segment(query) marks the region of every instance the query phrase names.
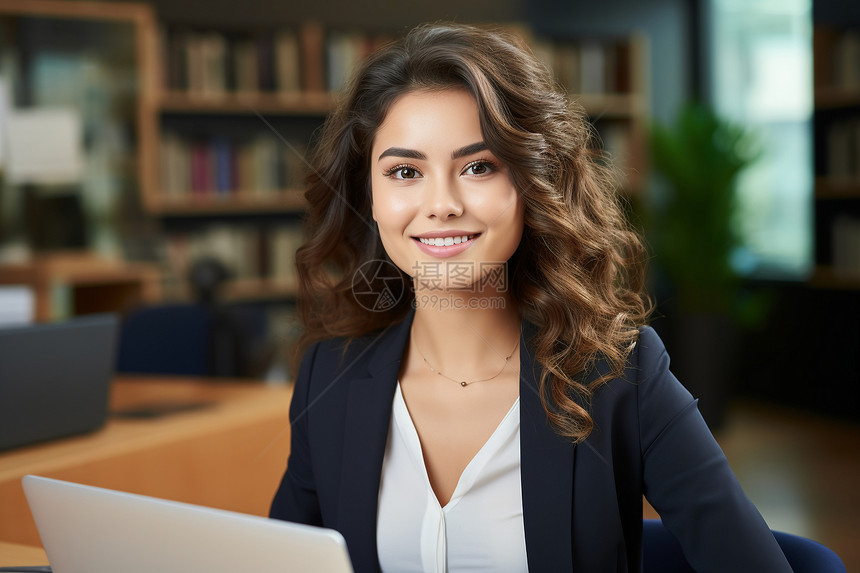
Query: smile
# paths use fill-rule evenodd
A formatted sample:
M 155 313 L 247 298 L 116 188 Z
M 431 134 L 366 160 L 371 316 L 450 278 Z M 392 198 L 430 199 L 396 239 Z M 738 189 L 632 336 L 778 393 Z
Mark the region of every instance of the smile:
M 477 235 L 463 235 L 461 236 L 454 236 L 430 238 L 419 237 L 418 239 L 421 243 L 432 246 L 451 246 L 466 242 Z

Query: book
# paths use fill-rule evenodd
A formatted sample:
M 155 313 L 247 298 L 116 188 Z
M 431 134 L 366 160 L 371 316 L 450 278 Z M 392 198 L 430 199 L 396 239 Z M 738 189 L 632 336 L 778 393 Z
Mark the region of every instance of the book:
M 841 87 L 850 89 L 860 87 L 860 32 L 849 30 L 842 33 L 839 37 L 836 43 L 834 72 L 835 74 L 835 84 Z
M 206 142 L 198 141 L 193 144 L 191 150 L 191 187 L 192 191 L 195 196 L 204 196 L 211 192 L 213 188 L 212 176 L 212 163 L 209 146 Z
M 858 122 L 855 118 L 832 123 L 827 129 L 826 136 L 826 168 L 828 176 L 839 179 L 848 179 L 857 176 L 857 168 Z
M 267 31 L 261 31 L 256 34 L 254 39 L 257 55 L 257 89 L 259 92 L 270 93 L 274 92 L 276 88 L 274 52 L 274 39 L 272 33 Z
M 580 75 L 580 88 L 579 92 L 585 94 L 606 94 L 606 52 L 604 48 L 601 44 L 594 42 L 584 42 L 580 47 L 579 51 Z
M 253 41 L 247 38 L 237 39 L 234 45 L 233 58 L 233 65 L 235 69 L 236 85 L 236 91 L 237 95 L 254 95 L 258 93 L 260 84 L 259 79 L 259 69 L 257 49 Z
M 556 46 L 552 47 L 552 68 L 556 81 L 567 91 L 571 93 L 579 93 L 581 89 L 580 52 L 577 45 L 570 43 L 564 43 Z
M 860 218 L 845 214 L 841 214 L 835 218 L 831 227 L 833 246 L 833 266 L 837 274 L 860 275 Z
M 293 29 L 282 28 L 276 32 L 274 40 L 275 50 L 275 82 L 278 93 L 283 94 L 298 94 L 301 90 L 299 39 L 296 33 Z
M 223 97 L 226 93 L 226 40 L 224 36 L 215 32 L 207 32 L 198 37 L 198 41 L 200 53 L 200 64 L 202 68 L 200 72 L 200 95 L 204 97 Z
M 211 143 L 215 164 L 215 171 L 216 175 L 214 189 L 219 195 L 227 195 L 234 189 L 233 185 L 232 164 L 232 144 L 226 137 L 220 136 L 213 139 Z
M 315 22 L 309 21 L 302 26 L 300 34 L 301 38 L 302 73 L 303 87 L 304 91 L 312 93 L 324 92 L 326 87 L 325 82 L 324 54 L 325 44 L 325 32 L 321 25 Z

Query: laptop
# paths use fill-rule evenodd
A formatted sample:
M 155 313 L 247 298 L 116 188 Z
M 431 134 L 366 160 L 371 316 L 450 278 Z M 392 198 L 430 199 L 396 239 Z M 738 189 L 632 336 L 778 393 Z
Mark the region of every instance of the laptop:
M 353 573 L 345 542 L 340 533 L 334 530 L 292 523 L 33 476 L 25 476 L 21 481 L 53 573 L 240 573 Z
M 34 324 L 0 328 L 0 450 L 60 437 L 87 432 L 101 427 L 107 418 L 109 389 L 114 369 L 116 343 L 119 319 L 112 313 L 77 317 L 63 322 Z

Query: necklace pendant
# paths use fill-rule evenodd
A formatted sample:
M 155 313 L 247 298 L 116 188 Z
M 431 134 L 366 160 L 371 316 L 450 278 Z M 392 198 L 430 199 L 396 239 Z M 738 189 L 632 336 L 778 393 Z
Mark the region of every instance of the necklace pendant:
M 461 383 L 460 383 L 462 387 L 466 387 L 467 386 L 467 382 L 465 381 L 461 381 Z

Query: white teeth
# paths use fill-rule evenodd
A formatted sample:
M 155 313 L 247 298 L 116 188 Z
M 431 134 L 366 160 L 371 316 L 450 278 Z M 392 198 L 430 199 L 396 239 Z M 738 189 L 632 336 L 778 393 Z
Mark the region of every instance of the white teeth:
M 418 238 L 422 243 L 433 246 L 450 246 L 462 243 L 474 238 L 475 235 L 465 235 L 461 236 L 438 238 Z

